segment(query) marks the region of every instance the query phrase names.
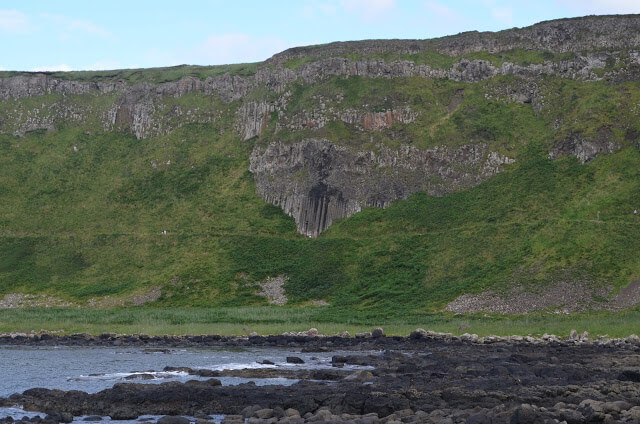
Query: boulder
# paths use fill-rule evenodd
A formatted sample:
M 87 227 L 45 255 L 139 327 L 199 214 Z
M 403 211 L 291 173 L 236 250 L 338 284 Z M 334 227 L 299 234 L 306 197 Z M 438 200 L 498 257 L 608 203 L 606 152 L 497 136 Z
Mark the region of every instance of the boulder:
M 165 416 L 159 419 L 158 418 L 157 424 L 190 424 L 190 420 L 187 418 L 180 416 Z
M 373 338 L 378 338 L 385 337 L 386 335 L 384 331 L 381 327 L 379 327 L 375 329 L 371 332 Z

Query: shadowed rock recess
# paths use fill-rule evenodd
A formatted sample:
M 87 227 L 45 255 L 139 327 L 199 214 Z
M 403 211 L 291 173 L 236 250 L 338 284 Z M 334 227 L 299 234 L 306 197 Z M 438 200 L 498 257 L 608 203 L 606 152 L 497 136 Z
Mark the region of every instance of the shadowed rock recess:
M 314 238 L 336 221 L 370 206 L 383 208 L 420 190 L 436 197 L 478 185 L 517 160 L 517 146 L 497 142 L 493 135 L 478 131 L 463 142 L 441 139 L 416 147 L 428 132 L 447 121 L 461 103 L 465 89 L 453 90 L 444 108 L 449 112 L 440 122 L 425 121 L 426 103 L 392 89 L 376 97 L 375 89 L 356 104 L 350 91 L 320 90 L 307 97 L 299 93 L 307 87 L 321 87 L 336 79 L 364 78 L 386 82 L 387 86 L 410 79 L 477 84 L 503 78 L 501 83 L 485 89 L 484 98 L 530 106 L 538 116 L 546 112 L 547 96 L 554 88 L 541 89 L 543 80 L 550 77 L 568 81 L 621 83 L 640 79 L 640 19 L 639 15 L 590 17 L 543 22 L 530 27 L 491 33 L 470 32 L 432 40 L 371 40 L 292 48 L 256 66 L 255 72 L 238 75 L 228 72 L 200 79 L 188 75 L 174 82 L 131 82 L 104 77 L 90 81 L 43 73 L 14 73 L 0 80 L 0 133 L 22 136 L 33 130 L 55 131 L 60 126 L 77 126 L 95 130 L 131 132 L 140 139 L 168 134 L 187 124 L 214 124 L 221 135 L 232 130 L 240 141 L 251 145 L 250 167 L 260 196 L 292 216 L 300 233 Z M 611 127 L 596 131 L 571 131 L 571 120 L 558 117 L 553 125 L 559 136 L 549 148 L 549 158 L 574 155 L 584 162 L 625 147 L 613 140 Z M 477 53 L 529 52 L 543 52 L 542 60 L 487 60 Z M 638 133 L 623 128 L 631 142 L 638 139 Z M 179 100 L 190 96 L 207 99 L 196 103 Z M 328 136 L 327 128 L 345 128 L 346 134 L 336 130 Z M 405 130 L 424 125 L 424 132 Z M 442 105 L 437 101 L 431 101 L 431 110 Z
M 379 152 L 367 151 L 353 151 L 336 145 L 327 140 L 309 139 L 290 145 L 272 143 L 263 150 L 257 146 L 251 157 L 250 171 L 254 173 L 260 195 L 266 200 L 282 208 L 295 219 L 299 232 L 314 238 L 334 221 L 354 214 L 366 206 L 384 207 L 417 191 L 424 191 L 432 195 L 442 195 L 455 189 L 470 187 L 497 173 L 503 164 L 514 162 L 509 158 L 490 152 L 485 144 L 471 144 L 456 148 L 438 147 L 424 151 L 404 144 L 398 149 L 382 148 Z

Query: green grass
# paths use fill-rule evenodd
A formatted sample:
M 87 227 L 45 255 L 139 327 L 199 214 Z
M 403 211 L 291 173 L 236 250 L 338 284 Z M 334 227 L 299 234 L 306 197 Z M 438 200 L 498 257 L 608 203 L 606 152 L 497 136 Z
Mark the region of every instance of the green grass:
M 589 332 L 591 336 L 625 337 L 631 334 L 637 334 L 640 322 L 640 312 L 636 310 L 615 314 L 607 313 L 568 315 L 551 315 L 535 314 L 527 316 L 457 316 L 446 314 L 409 315 L 401 319 L 387 319 L 373 315 L 359 316 L 351 310 L 338 310 L 331 308 L 235 307 L 231 308 L 173 308 L 169 309 L 137 308 L 100 310 L 58 309 L 10 309 L 0 310 L 0 331 L 58 331 L 64 334 L 82 333 L 97 334 L 105 333 L 162 335 L 167 334 L 203 334 L 244 335 L 254 332 L 264 335 L 317 328 L 321 334 L 334 335 L 347 331 L 352 335 L 382 326 L 387 335 L 406 336 L 417 328 L 459 335 L 465 333 L 472 333 L 480 336 L 495 335 L 530 335 L 539 337 L 546 333 L 566 337 L 572 329 Z
M 32 72 L 10 71 L 0 71 L 0 77 L 4 78 L 22 75 L 30 75 L 43 74 L 63 80 L 95 82 L 111 82 L 124 81 L 130 84 L 143 82 L 154 83 L 161 83 L 177 81 L 185 77 L 194 77 L 203 80 L 209 77 L 213 77 L 227 73 L 242 76 L 253 76 L 257 71 L 258 63 L 246 63 L 244 64 L 235 64 L 211 66 L 185 65 L 144 69 L 132 69 L 89 71 L 55 72 Z
M 287 61 L 283 64 L 283 66 L 290 69 L 295 70 L 301 66 L 307 64 L 312 63 L 320 59 L 311 56 L 306 56 L 304 57 L 294 58 Z

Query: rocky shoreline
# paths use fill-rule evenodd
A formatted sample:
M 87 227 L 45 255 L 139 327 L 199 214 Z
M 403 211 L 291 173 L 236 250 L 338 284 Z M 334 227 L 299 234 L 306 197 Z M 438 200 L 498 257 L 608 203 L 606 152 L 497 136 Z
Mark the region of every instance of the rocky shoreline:
M 290 332 L 277 335 L 268 335 L 264 336 L 254 333 L 244 336 L 227 336 L 214 334 L 198 335 L 160 335 L 103 333 L 98 335 L 84 333 L 60 334 L 43 330 L 39 332 L 34 331 L 24 332 L 17 331 L 7 332 L 0 332 L 0 345 L 81 346 L 93 346 L 172 347 L 294 347 L 309 349 L 319 348 L 327 350 L 342 348 L 348 348 L 356 350 L 368 350 L 372 348 L 402 348 L 426 340 L 439 341 L 445 343 L 485 344 L 506 343 L 520 345 L 558 344 L 564 346 L 580 345 L 584 344 L 610 346 L 640 345 L 640 336 L 633 334 L 624 338 L 610 338 L 606 336 L 591 337 L 588 332 L 578 333 L 575 329 L 566 337 L 546 333 L 540 337 L 514 335 L 510 336 L 500 336 L 492 335 L 480 337 L 476 334 L 465 333 L 458 336 L 448 333 L 429 331 L 419 328 L 412 332 L 407 336 L 387 336 L 382 328 L 377 328 L 370 332 L 358 333 L 352 336 L 347 332 L 331 336 L 319 334 L 317 330 L 313 328 L 303 332 Z
M 183 383 L 172 382 L 159 384 L 121 383 L 97 393 L 36 388 L 0 400 L 0 406 L 22 405 L 25 409 L 51 414 L 41 422 L 64 422 L 73 416 L 94 416 L 133 420 L 143 415 L 190 416 L 206 422 L 213 414 L 225 414 L 224 423 L 295 423 L 318 422 L 349 423 L 453 423 L 640 422 L 640 338 L 633 335 L 623 339 L 594 339 L 572 332 L 568 339 L 547 335 L 543 338 L 459 336 L 416 330 L 407 337 L 387 337 L 381 329 L 353 337 L 328 337 L 309 332 L 270 336 L 228 337 L 222 336 L 64 335 L 13 333 L 0 335 L 0 345 L 45 345 L 136 346 L 154 348 L 181 346 L 274 347 L 298 348 L 307 352 L 342 350 L 353 351 L 348 355 L 333 355 L 331 370 L 258 369 L 221 371 L 181 369 L 199 378 Z M 291 386 L 259 386 L 251 382 L 234 386 L 222 386 L 218 377 L 240 375 L 247 378 L 283 377 L 300 380 Z M 353 369 L 346 365 L 360 365 L 366 368 Z

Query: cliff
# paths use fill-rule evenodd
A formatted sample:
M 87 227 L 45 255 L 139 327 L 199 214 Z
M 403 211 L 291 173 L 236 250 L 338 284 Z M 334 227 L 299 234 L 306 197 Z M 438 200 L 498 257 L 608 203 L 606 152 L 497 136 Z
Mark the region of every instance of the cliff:
M 466 292 L 532 282 L 562 287 L 567 282 L 599 286 L 594 297 L 639 278 L 640 267 L 626 251 L 634 251 L 636 181 L 636 165 L 640 136 L 640 16 L 630 15 L 563 19 L 495 33 L 470 32 L 433 40 L 371 40 L 292 48 L 262 63 L 211 67 L 185 66 L 144 70 L 56 73 L 0 72 L 0 201 L 0 279 L 6 293 L 47 293 L 104 305 L 151 298 L 169 305 L 181 298 L 200 304 L 264 300 L 254 292 L 266 282 L 281 281 L 288 296 L 299 301 L 385 304 L 388 298 L 416 306 L 440 304 Z
M 187 76 L 173 82 L 131 84 L 123 80 L 74 81 L 44 74 L 27 74 L 0 79 L 3 118 L 0 122 L 1 132 L 19 135 L 42 128 L 51 131 L 61 125 L 93 126 L 105 131 L 131 131 L 140 139 L 167 134 L 188 123 L 215 123 L 234 132 L 243 142 L 257 137 L 249 168 L 254 174 L 259 195 L 294 217 L 301 233 L 315 237 L 336 220 L 347 217 L 367 206 L 386 206 L 419 190 L 438 196 L 478 184 L 515 161 L 513 140 L 507 140 L 508 148 L 497 149 L 492 134 L 473 137 L 455 144 L 429 136 L 419 140 L 395 133 L 424 124 L 425 114 L 434 113 L 432 106 L 400 92 L 399 87 L 415 79 L 469 83 L 501 81 L 481 87 L 485 98 L 531 105 L 538 116 L 553 113 L 545 103 L 553 96 L 547 82 L 555 78 L 587 83 L 637 81 L 640 74 L 640 16 L 591 17 L 545 22 L 526 28 L 490 33 L 466 33 L 434 40 L 387 40 L 338 43 L 289 49 L 261 64 L 253 75 L 243 76 L 226 73 L 202 79 Z M 611 152 L 626 144 L 618 140 L 574 131 L 549 147 L 549 156 L 576 155 L 585 163 L 601 152 Z M 364 97 L 340 88 L 338 83 L 355 77 L 370 80 L 403 80 Z M 359 140 L 374 139 L 381 141 L 359 143 L 323 134 L 323 127 L 337 123 L 347 127 Z M 441 100 L 447 107 L 445 118 L 456 113 L 467 85 L 456 85 L 457 89 Z M 207 99 L 204 105 L 175 101 L 195 94 Z M 567 127 L 560 115 L 558 133 Z M 428 137 L 430 148 L 413 147 L 424 143 Z M 333 80 L 338 89 L 326 89 Z M 365 135 L 383 132 L 383 137 Z M 308 97 L 301 91 L 316 92 Z

